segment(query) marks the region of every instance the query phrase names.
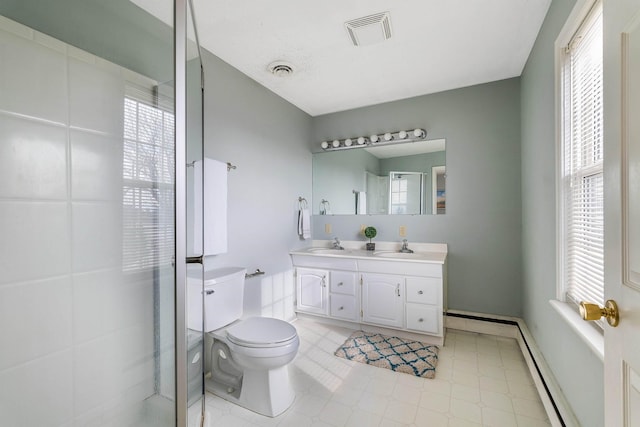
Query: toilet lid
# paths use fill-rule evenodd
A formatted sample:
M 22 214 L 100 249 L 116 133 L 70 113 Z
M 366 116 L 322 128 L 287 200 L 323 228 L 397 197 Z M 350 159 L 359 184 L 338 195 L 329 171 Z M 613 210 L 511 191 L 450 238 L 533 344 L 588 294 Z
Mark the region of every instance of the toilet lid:
M 227 336 L 229 340 L 239 345 L 260 346 L 276 345 L 285 343 L 291 340 L 297 336 L 297 332 L 294 326 L 285 321 L 273 318 L 259 317 L 251 317 L 227 328 Z

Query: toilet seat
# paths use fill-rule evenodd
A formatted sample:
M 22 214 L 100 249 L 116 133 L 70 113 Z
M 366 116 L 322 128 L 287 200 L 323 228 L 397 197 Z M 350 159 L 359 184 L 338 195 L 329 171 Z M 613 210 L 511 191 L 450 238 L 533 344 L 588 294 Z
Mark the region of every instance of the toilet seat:
M 238 346 L 254 348 L 263 348 L 286 347 L 293 343 L 298 341 L 297 333 L 296 329 L 292 325 L 285 321 L 273 318 L 259 317 L 252 317 L 245 320 L 238 322 L 227 329 L 227 339 Z

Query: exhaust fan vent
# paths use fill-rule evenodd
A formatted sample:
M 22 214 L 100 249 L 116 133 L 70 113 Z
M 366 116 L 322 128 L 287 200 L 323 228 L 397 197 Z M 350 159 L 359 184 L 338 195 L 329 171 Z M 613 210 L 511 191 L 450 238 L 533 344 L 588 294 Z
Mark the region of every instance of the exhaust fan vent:
M 387 40 L 392 36 L 391 31 L 390 16 L 389 12 L 382 12 L 345 22 L 345 26 L 351 40 L 355 46 L 363 46 L 378 43 Z
M 268 68 L 271 73 L 278 77 L 286 77 L 294 73 L 294 67 L 290 64 L 284 61 L 276 61 L 269 64 Z

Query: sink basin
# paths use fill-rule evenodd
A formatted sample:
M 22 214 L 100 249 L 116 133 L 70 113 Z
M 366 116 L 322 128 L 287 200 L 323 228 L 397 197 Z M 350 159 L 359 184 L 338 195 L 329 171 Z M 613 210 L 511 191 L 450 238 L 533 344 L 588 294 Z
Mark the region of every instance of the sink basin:
M 308 252 L 319 254 L 336 254 L 338 255 L 343 254 L 343 255 L 348 253 L 351 251 L 345 250 L 336 249 L 328 248 L 311 248 L 307 250 L 309 251 Z
M 411 259 L 423 259 L 425 258 L 424 254 L 418 253 L 407 253 L 388 251 L 381 251 L 379 252 L 374 252 L 374 256 L 385 258 Z

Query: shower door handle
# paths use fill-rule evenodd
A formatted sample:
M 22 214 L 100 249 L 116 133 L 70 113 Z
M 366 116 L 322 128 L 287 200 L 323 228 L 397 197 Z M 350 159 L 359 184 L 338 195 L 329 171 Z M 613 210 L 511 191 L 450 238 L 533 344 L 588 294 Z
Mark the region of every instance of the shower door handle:
M 189 264 L 203 264 L 203 255 L 199 256 L 186 257 L 186 263 Z

